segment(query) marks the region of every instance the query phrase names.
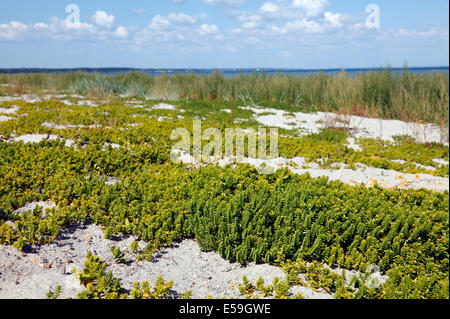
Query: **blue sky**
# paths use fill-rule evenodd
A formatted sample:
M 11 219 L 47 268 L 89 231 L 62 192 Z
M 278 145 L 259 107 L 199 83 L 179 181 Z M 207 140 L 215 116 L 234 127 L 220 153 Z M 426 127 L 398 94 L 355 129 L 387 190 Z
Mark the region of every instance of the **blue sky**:
M 448 66 L 449 54 L 449 2 L 445 0 L 373 0 L 365 1 L 343 0 L 275 0 L 267 1 L 245 0 L 165 0 L 151 1 L 95 0 L 47 1 L 17 0 L 0 2 L 0 68 L 17 67 L 127 67 L 150 68 L 230 68 L 263 67 L 298 68 L 339 68 L 393 66 Z M 375 4 L 379 9 L 380 26 L 366 23 L 369 13 L 365 9 L 370 4 Z M 66 6 L 74 3 L 79 9 L 79 21 L 71 17 L 66 21 L 71 12 L 66 13 Z

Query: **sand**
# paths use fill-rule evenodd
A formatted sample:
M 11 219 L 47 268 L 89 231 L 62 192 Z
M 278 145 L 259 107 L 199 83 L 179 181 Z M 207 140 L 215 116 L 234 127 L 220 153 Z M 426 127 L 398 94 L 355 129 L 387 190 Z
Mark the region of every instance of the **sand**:
M 13 119 L 15 118 L 7 116 L 1 115 L 0 116 L 0 122 L 5 122 Z
M 187 290 L 192 290 L 194 298 L 204 298 L 210 295 L 216 298 L 241 298 L 235 286 L 241 282 L 244 275 L 254 282 L 261 276 L 268 285 L 276 276 L 283 280 L 286 276 L 281 269 L 272 265 L 264 264 L 260 265 L 250 264 L 245 267 L 226 261 L 216 253 L 202 251 L 195 240 L 189 239 L 178 242 L 159 251 L 153 261 L 136 261 L 136 254 L 128 252 L 134 237 L 122 238 L 114 241 L 103 238 L 103 233 L 100 227 L 93 225 L 78 225 L 64 229 L 52 244 L 34 248 L 32 252 L 22 253 L 9 246 L 0 246 L 0 298 L 46 298 L 46 294 L 50 289 L 54 290 L 59 285 L 63 286 L 61 298 L 74 297 L 84 289 L 72 273 L 75 268 L 81 269 L 86 258 L 87 249 L 102 257 L 108 263 L 108 270 L 112 271 L 126 289 L 131 289 L 135 281 L 147 281 L 152 285 L 160 274 L 166 280 L 174 280 L 175 284 L 172 293 L 176 295 Z M 336 114 L 319 112 L 312 114 L 297 112 L 291 115 L 277 109 L 262 109 L 255 107 L 246 107 L 255 113 L 255 119 L 260 123 L 267 126 L 298 130 L 301 134 L 314 133 L 330 124 L 348 127 L 353 136 L 347 139 L 348 147 L 361 150 L 355 139 L 361 137 L 380 138 L 392 141 L 395 135 L 408 135 L 420 142 L 441 142 L 441 133 L 439 127 L 431 124 L 420 125 L 398 121 L 373 119 L 354 116 L 337 118 Z M 449 179 L 425 174 L 408 174 L 370 167 L 359 163 L 356 169 L 350 169 L 341 163 L 336 163 L 332 169 L 323 169 L 317 164 L 306 163 L 305 158 L 297 157 L 292 159 L 280 158 L 270 160 L 244 159 L 244 163 L 260 168 L 265 165 L 264 169 L 272 171 L 282 168 L 287 168 L 295 174 L 309 173 L 312 177 L 327 177 L 331 180 L 339 180 L 350 185 L 362 184 L 369 187 L 377 185 L 387 188 L 424 188 L 437 191 L 444 191 L 449 189 Z M 9 142 L 37 143 L 45 139 L 57 140 L 60 136 L 43 134 L 29 134 L 10 138 Z M 295 287 L 291 289 L 292 294 L 300 292 L 308 299 L 328 299 L 334 296 L 324 291 L 317 292 L 307 287 Z M 45 208 L 57 208 L 52 202 L 32 202 L 15 211 L 23 215 L 38 206 Z M 109 246 L 119 246 L 126 254 L 127 264 L 115 264 Z M 19 96 L 15 97 L 0 97 L 0 101 L 25 100 L 29 102 L 39 101 L 44 98 L 30 96 Z M 80 125 L 59 125 L 44 121 L 43 126 L 58 129 L 81 127 Z M 162 102 L 151 109 L 175 110 L 174 106 Z M 216 165 L 235 165 L 235 158 L 217 160 Z M 16 114 L 18 107 L 8 108 L 0 108 L 0 113 L 9 115 Z M 181 160 L 185 163 L 193 163 L 193 158 L 188 154 L 182 153 Z M 113 176 L 105 176 L 106 185 L 113 185 L 118 182 Z M 373 276 L 382 283 L 388 278 L 376 272 Z M 78 101 L 76 105 L 97 105 L 89 101 Z M 437 163 L 448 166 L 449 162 L 441 159 L 433 159 Z M 6 121 L 14 118 L 0 114 L 0 121 Z M 347 271 L 348 280 L 359 272 Z M 66 139 L 66 146 L 72 146 L 74 141 Z M 120 148 L 119 144 L 107 144 L 115 149 Z M 332 269 L 337 273 L 341 274 L 341 269 Z M 247 119 L 235 119 L 237 123 Z M 303 282 L 308 280 L 302 276 Z
M 1 108 L 0 106 L 0 113 L 5 114 L 16 114 L 19 109 L 19 107 L 18 106 L 14 106 L 11 108 Z
M 11 142 L 22 142 L 26 144 L 29 143 L 38 143 L 44 140 L 48 140 L 53 141 L 62 138 L 56 135 L 42 134 L 27 134 L 20 136 L 11 138 L 6 141 Z M 65 141 L 65 146 L 68 147 L 72 147 L 75 142 L 74 140 L 68 139 L 64 139 Z
M 394 136 L 408 135 L 416 139 L 417 142 L 441 142 L 448 146 L 448 141 L 445 137 L 439 126 L 432 124 L 422 124 L 399 121 L 400 120 L 387 120 L 357 116 L 343 116 L 332 113 L 323 112 L 309 113 L 296 112 L 289 114 L 282 110 L 266 108 L 250 107 L 241 107 L 255 112 L 255 119 L 261 124 L 270 127 L 277 127 L 287 129 L 296 129 L 302 134 L 318 133 L 321 128 L 332 126 L 349 128 L 355 138 L 380 138 L 383 140 L 394 141 Z
M 403 173 L 396 171 L 370 167 L 363 164 L 358 164 L 356 169 L 346 168 L 347 164 L 339 163 L 334 164 L 335 169 L 321 169 L 317 163 L 307 163 L 306 159 L 302 157 L 297 157 L 290 159 L 279 157 L 279 158 L 268 160 L 248 158 L 244 158 L 241 163 L 248 164 L 260 169 L 263 173 L 266 172 L 271 173 L 282 168 L 286 168 L 295 174 L 301 175 L 308 173 L 314 178 L 321 177 L 326 177 L 330 180 L 338 180 L 346 184 L 353 185 L 364 185 L 370 187 L 376 184 L 384 188 L 415 189 L 423 188 L 440 192 L 449 191 L 449 179 L 445 177 L 434 176 L 427 174 L 415 174 Z M 176 155 L 181 162 L 201 166 L 195 163 L 193 156 L 188 153 L 178 150 L 174 150 L 174 155 Z M 235 165 L 236 157 L 217 159 L 210 157 L 211 162 L 219 166 Z
M 77 225 L 63 230 L 52 244 L 39 247 L 28 253 L 23 253 L 10 246 L 0 246 L 0 298 L 20 299 L 39 299 L 46 298 L 46 293 L 50 290 L 55 290 L 58 285 L 62 286 L 61 298 L 74 297 L 84 289 L 79 283 L 72 271 L 76 269 L 82 269 L 88 250 L 101 257 L 108 265 L 107 271 L 112 271 L 115 277 L 121 279 L 122 286 L 126 289 L 131 289 L 136 281 L 148 281 L 152 286 L 160 275 L 167 281 L 173 280 L 175 282 L 172 293 L 176 295 L 191 289 L 193 298 L 203 298 L 210 296 L 217 298 L 242 298 L 237 289 L 237 284 L 241 283 L 244 275 L 254 283 L 260 275 L 268 285 L 276 277 L 283 280 L 286 274 L 278 267 L 266 264 L 250 264 L 244 267 L 226 260 L 216 253 L 203 251 L 194 240 L 188 239 L 174 243 L 156 253 L 152 261 L 136 261 L 136 254 L 129 252 L 130 245 L 136 238 L 130 237 L 113 240 L 103 238 L 103 233 L 100 227 L 95 225 Z M 296 287 L 291 288 L 292 294 L 300 292 L 308 299 L 331 299 L 334 295 L 323 290 L 315 291 L 308 287 Z M 110 248 L 112 246 L 119 247 L 125 254 L 126 264 L 115 264 Z M 387 277 L 375 272 L 373 276 L 381 282 L 385 282 Z M 360 274 L 356 271 L 347 271 L 347 280 L 351 280 L 352 276 Z M 307 278 L 301 274 L 300 279 L 307 283 Z M 331 270 L 340 274 L 342 269 Z M 140 241 L 140 246 L 144 248 L 144 243 Z
M 158 104 L 152 107 L 151 109 L 156 110 L 175 110 L 175 106 L 169 104 L 163 103 L 159 103 L 161 104 Z
M 45 218 L 47 209 L 53 209 L 58 210 L 57 206 L 51 201 L 45 201 L 41 202 L 33 202 L 29 203 L 22 207 L 14 211 L 14 214 L 23 215 L 21 214 L 29 213 L 35 209 L 37 207 L 41 207 L 42 209 L 42 218 Z

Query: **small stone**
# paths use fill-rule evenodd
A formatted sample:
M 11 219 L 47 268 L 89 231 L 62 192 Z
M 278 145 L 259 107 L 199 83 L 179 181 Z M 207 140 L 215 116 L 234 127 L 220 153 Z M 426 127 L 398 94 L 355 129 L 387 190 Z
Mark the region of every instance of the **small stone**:
M 44 263 L 44 268 L 49 269 L 53 266 L 52 265 L 51 263 L 46 263 L 45 265 Z
M 87 233 L 84 237 L 87 243 L 90 244 L 91 244 L 92 238 L 92 236 L 88 234 Z
M 64 275 L 66 274 L 66 269 L 65 265 L 60 265 L 58 268 L 58 272 Z
M 68 259 L 65 259 L 64 263 L 66 264 L 70 264 L 72 262 L 71 259 L 67 258 Z

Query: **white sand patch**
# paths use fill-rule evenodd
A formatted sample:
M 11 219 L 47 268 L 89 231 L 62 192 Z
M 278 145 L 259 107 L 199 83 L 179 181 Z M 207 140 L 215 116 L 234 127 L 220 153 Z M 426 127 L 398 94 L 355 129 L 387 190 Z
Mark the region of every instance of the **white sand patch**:
M 173 120 L 173 119 L 172 117 L 160 116 L 156 119 L 160 122 L 168 120 Z
M 94 101 L 85 98 L 85 97 L 77 95 L 69 95 L 65 94 L 55 95 L 49 95 L 39 96 L 32 94 L 23 94 L 25 95 L 0 96 L 0 102 L 3 101 L 9 102 L 14 101 L 23 101 L 33 103 L 51 100 L 55 100 L 63 103 L 69 106 L 87 106 L 96 107 L 107 102 L 106 100 Z M 71 98 L 83 98 L 77 101 L 69 100 L 68 97 Z
M 449 162 L 443 159 L 439 158 L 435 159 L 433 159 L 434 162 L 439 164 L 441 165 L 448 166 L 449 164 Z
M 135 101 L 131 100 L 133 101 L 128 101 L 124 104 L 126 107 L 135 108 L 144 108 L 144 102 L 140 101 Z
M 90 100 L 82 100 L 77 102 L 77 105 L 82 106 L 98 107 L 101 104 L 106 103 L 106 101 L 95 102 Z
M 75 141 L 71 139 L 66 139 L 65 142 L 65 146 L 68 147 L 72 147 L 75 143 Z
M 77 106 L 78 104 L 66 99 L 62 100 L 59 101 L 61 102 L 68 106 Z
M 122 146 L 121 145 L 113 143 L 105 143 L 102 149 L 105 150 L 108 148 L 106 147 L 111 147 L 113 149 L 118 149 Z
M 86 97 L 81 95 L 75 94 L 71 94 L 69 95 L 68 96 L 68 97 L 78 99 L 83 99 Z
M 436 169 L 435 167 L 431 166 L 427 166 L 417 163 L 411 163 L 414 165 L 418 168 L 424 169 L 426 170 L 435 171 Z M 407 161 L 399 159 L 395 159 L 397 160 L 390 160 L 393 162 L 401 164 L 405 164 L 408 163 Z
M 106 176 L 104 180 L 105 180 L 105 184 L 108 185 L 114 185 L 119 181 L 113 176 Z
M 27 134 L 21 136 L 10 139 L 10 141 L 15 142 L 34 143 L 38 143 L 44 140 L 57 140 L 59 137 L 57 135 L 39 134 Z
M 83 100 L 73 101 L 66 99 L 60 99 L 62 100 L 58 100 L 58 101 L 63 103 L 68 106 L 84 106 L 97 107 L 101 104 L 105 103 L 108 101 L 103 101 L 95 102 L 91 100 Z M 43 100 L 51 100 L 53 99 L 48 99 L 44 98 Z
M 174 280 L 173 293 L 178 294 L 191 289 L 194 298 L 204 298 L 210 295 L 216 298 L 244 298 L 238 293 L 237 284 L 241 283 L 244 275 L 253 283 L 261 276 L 267 284 L 271 284 L 274 278 L 285 279 L 285 273 L 278 267 L 266 264 L 249 264 L 244 267 L 236 263 L 231 263 L 216 253 L 202 251 L 196 242 L 190 239 L 174 243 L 156 253 L 152 261 L 136 261 L 137 254 L 129 252 L 131 244 L 136 238 L 132 236 L 115 240 L 105 239 L 101 228 L 95 225 L 81 226 L 66 228 L 58 236 L 53 244 L 42 246 L 32 253 L 24 254 L 9 246 L 0 246 L 0 298 L 27 298 L 43 298 L 50 289 L 54 290 L 60 284 L 62 288 L 61 298 L 74 297 L 84 289 L 72 273 L 75 268 L 82 270 L 88 250 L 102 258 L 107 264 L 107 272 L 112 271 L 115 278 L 119 278 L 124 289 L 131 289 L 135 282 L 149 281 L 151 287 L 160 275 L 167 281 Z M 301 292 L 308 299 L 330 299 L 333 295 L 322 290 L 316 292 L 307 287 L 292 287 L 291 293 Z M 126 264 L 115 264 L 110 248 L 112 246 L 119 247 L 125 254 Z M 347 280 L 360 273 L 356 271 L 346 271 Z M 388 278 L 378 273 L 373 273 L 382 283 Z M 331 270 L 341 275 L 342 269 L 336 268 Z M 308 279 L 304 275 L 300 275 L 300 279 L 307 283 Z M 140 247 L 144 247 L 145 243 L 140 241 Z
M 160 110 L 164 109 L 165 110 L 175 110 L 175 106 L 168 104 L 164 103 L 160 103 L 160 104 L 154 106 L 150 109 L 156 110 Z
M 13 212 L 16 214 L 22 215 L 22 214 L 31 212 L 37 208 L 35 207 L 41 207 L 42 209 L 42 218 L 45 218 L 47 209 L 56 209 L 57 211 L 57 206 L 51 201 L 46 201 L 44 202 L 31 202 L 16 210 Z
M 213 252 L 203 252 L 194 240 L 185 240 L 163 249 L 158 253 L 152 261 L 135 261 L 136 255 L 129 252 L 130 246 L 135 238 L 131 237 L 116 241 L 105 239 L 99 226 L 89 225 L 90 226 L 67 229 L 61 233 L 53 244 L 42 246 L 36 252 L 24 254 L 9 246 L 0 246 L 0 298 L 24 299 L 46 298 L 46 294 L 50 289 L 54 290 L 58 285 L 62 286 L 61 298 L 74 297 L 85 288 L 78 283 L 77 278 L 70 272 L 75 268 L 82 270 L 88 249 L 101 257 L 108 265 L 107 271 L 112 271 L 115 277 L 121 279 L 122 286 L 127 289 L 131 289 L 136 281 L 148 281 L 150 285 L 154 284 L 158 276 L 162 276 L 166 281 L 174 280 L 173 293 L 181 293 L 191 289 L 194 298 L 204 298 L 210 295 L 217 298 L 223 297 L 234 298 L 242 297 L 233 285 L 241 282 L 244 275 L 254 282 L 261 276 L 268 285 L 276 276 L 283 280 L 286 276 L 280 268 L 266 264 L 260 265 L 250 264 L 245 267 L 226 261 L 219 255 Z M 118 264 L 114 262 L 110 247 L 116 246 L 126 253 L 126 259 L 130 260 L 130 264 Z M 305 298 L 332 298 L 330 294 L 324 292 L 317 293 L 308 288 L 303 288 Z
M 53 122 L 45 122 L 41 123 L 42 126 L 53 129 L 61 129 L 61 130 L 73 128 L 100 128 L 111 129 L 111 127 L 109 126 L 105 126 L 105 127 L 101 124 L 84 125 L 80 124 L 76 125 L 70 124 L 57 124 Z
M 12 114 L 16 114 L 19 109 L 19 107 L 17 106 L 15 106 L 11 108 L 1 108 L 0 106 L 0 113 L 5 114 L 11 115 Z
M 43 98 L 40 97 L 36 95 L 32 94 L 19 95 L 17 94 L 18 95 L 0 97 L 0 101 L 23 101 L 27 102 L 32 103 L 43 101 Z
M 22 142 L 26 144 L 27 143 L 39 143 L 44 140 L 48 140 L 52 141 L 60 139 L 60 137 L 56 135 L 40 134 L 27 134 L 22 136 L 14 137 L 9 139 L 8 142 Z M 75 143 L 73 140 L 69 139 L 65 139 L 65 145 L 66 147 L 70 147 Z
M 348 166 L 342 163 L 335 163 L 333 169 L 323 169 L 316 163 L 307 163 L 305 158 L 301 157 L 297 157 L 289 159 L 279 157 L 279 158 L 267 160 L 263 159 L 243 158 L 241 164 L 248 164 L 257 168 L 263 173 L 272 173 L 281 168 L 286 168 L 295 174 L 301 175 L 308 173 L 314 178 L 322 177 L 326 177 L 330 180 L 338 180 L 346 184 L 353 185 L 364 185 L 368 187 L 376 185 L 385 188 L 416 189 L 424 188 L 435 191 L 442 192 L 449 189 L 449 179 L 445 177 L 434 176 L 427 174 L 413 174 L 403 173 L 396 171 L 370 167 L 362 164 L 358 164 L 356 169 L 345 168 Z M 189 153 L 174 149 L 173 153 L 180 162 L 188 164 L 192 164 L 197 167 L 207 164 L 196 164 L 193 156 Z M 219 159 L 210 156 L 209 161 L 222 167 L 228 165 L 236 165 L 236 157 Z
M 45 122 L 41 123 L 42 126 L 53 129 L 60 129 L 62 130 L 72 128 L 80 128 L 84 127 L 84 125 L 80 125 L 62 124 L 58 124 L 51 122 Z
M 15 119 L 12 117 L 0 115 L 0 122 L 5 122 L 7 121 Z
M 304 134 L 318 133 L 320 129 L 331 126 L 348 128 L 352 133 L 355 138 L 380 138 L 383 140 L 394 141 L 393 136 L 407 135 L 415 138 L 417 142 L 443 142 L 448 146 L 448 141 L 444 140 L 439 126 L 432 124 L 423 124 L 393 120 L 387 120 L 355 116 L 345 116 L 332 113 L 321 112 L 311 113 L 294 112 L 293 115 L 287 116 L 283 110 L 252 107 L 243 107 L 241 108 L 253 111 L 256 115 L 255 119 L 260 123 L 269 127 L 277 127 L 285 129 L 299 129 Z M 268 112 L 273 113 L 269 115 L 263 115 Z
M 348 138 L 347 139 L 347 147 L 352 149 L 356 151 L 361 151 L 362 149 L 356 142 L 354 138 L 350 137 Z

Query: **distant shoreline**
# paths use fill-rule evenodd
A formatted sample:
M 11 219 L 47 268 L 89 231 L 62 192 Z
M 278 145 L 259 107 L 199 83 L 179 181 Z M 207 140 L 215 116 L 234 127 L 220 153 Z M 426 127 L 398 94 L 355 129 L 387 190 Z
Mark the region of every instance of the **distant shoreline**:
M 100 68 L 78 67 L 80 68 L 0 68 L 0 73 L 7 74 L 53 73 L 63 73 L 76 72 L 97 73 L 107 75 L 126 73 L 134 71 L 152 75 L 171 74 L 175 74 L 179 73 L 184 74 L 190 73 L 199 74 L 210 74 L 216 71 L 223 73 L 226 76 L 232 76 L 242 74 L 260 73 L 273 74 L 279 73 L 293 75 L 305 75 L 313 73 L 324 73 L 333 74 L 338 73 L 344 70 L 350 74 L 384 71 L 389 69 L 394 72 L 401 72 L 406 68 L 389 68 L 385 67 L 373 68 L 332 68 L 318 69 L 274 68 L 126 68 L 128 67 L 119 68 L 110 67 Z M 413 73 L 424 73 L 436 71 L 443 71 L 448 74 L 449 72 L 449 66 L 437 66 L 433 67 L 410 67 L 406 69 Z

